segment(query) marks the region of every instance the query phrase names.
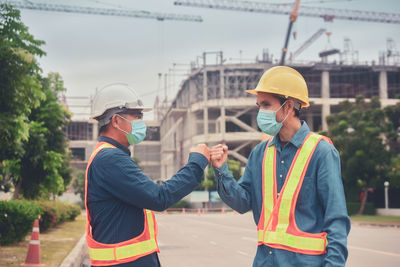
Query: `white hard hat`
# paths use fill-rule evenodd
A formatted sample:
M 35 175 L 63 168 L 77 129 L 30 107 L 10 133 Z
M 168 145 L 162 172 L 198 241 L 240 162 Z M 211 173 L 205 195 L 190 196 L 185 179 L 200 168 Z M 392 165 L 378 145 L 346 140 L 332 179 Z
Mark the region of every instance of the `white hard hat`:
M 107 124 L 111 118 L 114 114 L 128 110 L 138 110 L 144 112 L 152 110 L 148 107 L 144 107 L 143 102 L 139 98 L 134 90 L 126 84 L 122 83 L 114 83 L 106 86 L 102 88 L 97 92 L 93 101 L 92 112 L 92 118 L 98 120 L 100 126 Z

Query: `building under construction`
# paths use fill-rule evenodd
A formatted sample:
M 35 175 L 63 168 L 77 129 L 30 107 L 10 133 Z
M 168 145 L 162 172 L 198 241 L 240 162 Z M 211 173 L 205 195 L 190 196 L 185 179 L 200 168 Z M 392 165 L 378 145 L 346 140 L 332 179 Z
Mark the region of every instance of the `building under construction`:
M 263 72 L 275 65 L 263 56 L 264 60 L 243 64 L 224 64 L 222 52 L 217 52 L 216 57 L 219 61 L 211 65 L 206 63 L 207 53 L 203 53 L 203 63 L 201 67 L 192 66 L 190 76 L 183 81 L 177 94 L 168 108 L 163 110 L 161 105 L 155 105 L 156 116 L 160 121 L 161 179 L 169 178 L 181 168 L 187 161 L 189 148 L 199 143 L 206 143 L 211 146 L 224 142 L 229 148 L 229 156 L 245 164 L 251 149 L 262 140 L 263 136 L 258 129 L 256 120 L 258 109 L 255 96 L 245 92 L 246 89 L 254 89 Z M 396 64 L 388 65 L 373 65 L 321 63 L 289 64 L 303 75 L 308 85 L 311 106 L 301 111 L 301 119 L 305 120 L 313 131 L 327 130 L 326 116 L 339 112 L 340 102 L 346 100 L 354 101 L 357 95 L 363 95 L 367 98 L 374 96 L 379 96 L 383 107 L 395 104 L 399 101 L 396 96 L 400 95 L 400 65 Z
M 263 135 L 258 129 L 256 119 L 258 109 L 255 96 L 244 91 L 255 88 L 263 72 L 275 65 L 265 55 L 262 60 L 257 60 L 253 63 L 224 64 L 222 52 L 212 53 L 217 56 L 218 61 L 211 64 L 193 65 L 189 76 L 181 83 L 179 91 L 173 100 L 167 106 L 163 103 L 155 103 L 155 120 L 146 122 L 148 126 L 147 138 L 141 143 L 134 146 L 133 153 L 134 157 L 139 160 L 139 165 L 153 180 L 160 181 L 167 179 L 177 172 L 187 161 L 189 148 L 199 143 L 206 143 L 210 146 L 220 143 L 228 144 L 230 157 L 245 164 L 251 149 L 262 140 Z M 397 97 L 400 93 L 400 64 L 382 65 L 340 64 L 330 63 L 310 63 L 308 64 L 289 64 L 303 75 L 308 85 L 310 101 L 310 107 L 301 111 L 301 119 L 305 120 L 313 131 L 327 130 L 326 117 L 331 114 L 339 112 L 339 103 L 344 100 L 354 101 L 357 95 L 363 95 L 367 98 L 374 96 L 380 96 L 382 106 L 393 105 L 399 101 Z M 70 146 L 73 156 L 73 165 L 79 169 L 84 169 L 92 151 L 96 145 L 98 133 L 96 121 L 92 120 L 73 120 L 65 130 L 70 142 Z M 204 61 L 206 61 L 207 53 L 203 53 Z

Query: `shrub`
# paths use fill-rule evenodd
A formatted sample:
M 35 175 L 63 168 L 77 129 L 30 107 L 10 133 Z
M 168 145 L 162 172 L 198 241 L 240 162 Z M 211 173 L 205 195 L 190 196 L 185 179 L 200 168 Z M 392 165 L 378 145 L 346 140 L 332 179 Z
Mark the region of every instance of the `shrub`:
M 5 245 L 10 244 L 21 241 L 28 233 L 32 228 L 34 220 L 39 216 L 41 210 L 38 206 L 31 202 L 16 200 L 10 201 L 0 201 L 0 244 Z
M 362 202 L 347 202 L 346 204 L 347 206 L 348 214 L 351 215 L 357 214 L 360 209 L 361 203 Z M 376 210 L 373 204 L 374 203 L 368 202 L 365 204 L 364 215 L 374 215 L 376 214 Z
M 80 213 L 80 207 L 77 205 L 70 204 L 58 201 L 37 201 L 36 203 L 42 210 L 41 218 L 39 222 L 40 226 L 40 231 L 42 232 L 46 231 L 51 227 L 53 227 L 61 223 L 68 221 L 73 221 Z
M 180 200 L 180 201 L 171 206 L 171 208 L 188 208 L 190 206 L 189 202 L 188 202 L 184 200 Z

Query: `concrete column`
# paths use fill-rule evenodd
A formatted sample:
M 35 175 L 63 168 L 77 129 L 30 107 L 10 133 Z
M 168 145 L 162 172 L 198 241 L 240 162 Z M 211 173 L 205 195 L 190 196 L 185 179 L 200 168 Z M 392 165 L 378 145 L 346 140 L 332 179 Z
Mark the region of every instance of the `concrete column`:
M 220 96 L 221 98 L 220 119 L 219 121 L 220 125 L 221 141 L 226 141 L 225 139 L 226 127 L 226 123 L 225 96 L 225 85 L 224 72 L 224 68 L 225 67 L 221 66 L 220 73 Z
M 329 105 L 330 91 L 329 72 L 327 71 L 323 71 L 322 74 L 321 79 L 322 79 L 321 83 L 322 87 L 321 89 L 322 107 L 322 130 L 326 131 L 327 129 L 328 131 L 328 126 L 326 121 L 326 117 L 330 115 L 330 103 Z
M 316 131 L 318 129 L 314 129 L 314 125 L 313 127 L 314 123 L 313 114 L 311 109 L 309 109 L 308 111 L 307 109 L 306 120 L 306 121 L 308 125 L 312 131 Z
M 208 138 L 208 132 L 209 134 L 208 127 L 208 86 L 207 77 L 206 58 L 206 53 L 203 53 L 203 60 L 204 64 L 203 71 L 203 101 L 204 105 L 203 112 L 204 134 L 205 139 L 207 142 Z
M 380 99 L 388 99 L 388 89 L 387 76 L 387 72 L 385 71 L 381 71 L 379 74 L 379 93 Z
M 97 141 L 99 133 L 97 132 L 99 131 L 98 126 L 98 122 L 96 120 L 92 120 L 88 122 L 91 123 L 92 123 L 92 140 L 93 140 Z

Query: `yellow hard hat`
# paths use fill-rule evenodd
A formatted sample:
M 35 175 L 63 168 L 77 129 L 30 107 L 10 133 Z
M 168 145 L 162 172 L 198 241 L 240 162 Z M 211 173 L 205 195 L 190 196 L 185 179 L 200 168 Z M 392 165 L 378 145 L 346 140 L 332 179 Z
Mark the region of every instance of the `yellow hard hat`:
M 309 107 L 309 102 L 307 85 L 304 79 L 300 73 L 294 69 L 286 66 L 277 66 L 269 69 L 264 73 L 260 79 L 256 88 L 252 90 L 246 90 L 246 92 L 257 95 L 260 92 L 275 94 L 284 96 L 286 98 L 291 98 L 299 100 L 301 103 L 301 107 Z

